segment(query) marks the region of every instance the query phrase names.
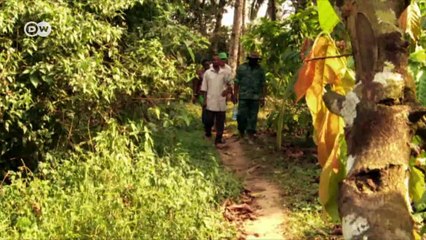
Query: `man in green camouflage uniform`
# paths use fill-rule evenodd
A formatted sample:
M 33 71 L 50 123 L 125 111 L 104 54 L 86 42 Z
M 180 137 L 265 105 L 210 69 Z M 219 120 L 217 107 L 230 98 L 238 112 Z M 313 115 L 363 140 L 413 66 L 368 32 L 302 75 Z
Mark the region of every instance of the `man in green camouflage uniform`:
M 248 57 L 248 62 L 245 63 L 239 66 L 236 72 L 235 87 L 235 97 L 234 102 L 239 102 L 237 119 L 240 136 L 243 137 L 247 133 L 250 137 L 254 137 L 256 132 L 257 118 L 259 107 L 264 105 L 265 93 L 266 95 L 265 86 L 265 73 L 259 64 L 260 56 L 256 53 L 251 53 Z

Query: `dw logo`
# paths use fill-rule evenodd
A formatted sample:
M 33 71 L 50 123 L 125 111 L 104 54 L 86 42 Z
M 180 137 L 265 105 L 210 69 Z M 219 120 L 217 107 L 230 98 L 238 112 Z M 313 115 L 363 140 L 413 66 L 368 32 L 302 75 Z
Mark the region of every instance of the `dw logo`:
M 51 32 L 51 25 L 47 22 L 43 21 L 38 23 L 31 21 L 32 22 L 27 22 L 24 27 L 24 31 L 27 36 L 32 37 L 36 36 L 47 37 Z

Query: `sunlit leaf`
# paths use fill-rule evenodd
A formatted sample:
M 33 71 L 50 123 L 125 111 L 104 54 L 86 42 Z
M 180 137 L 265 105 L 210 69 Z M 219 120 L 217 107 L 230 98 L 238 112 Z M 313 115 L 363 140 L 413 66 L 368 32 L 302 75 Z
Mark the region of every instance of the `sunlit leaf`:
M 306 101 L 312 116 L 314 128 L 315 129 L 314 138 L 318 148 L 318 159 L 320 164 L 324 166 L 334 146 L 334 141 L 343 130 L 343 126 L 341 118 L 329 112 L 324 103 L 322 98 L 326 84 L 331 84 L 334 91 L 344 94 L 346 89 L 349 88 L 343 86 L 344 81 L 341 80 L 344 74 L 343 70 L 345 69 L 346 65 L 344 60 L 337 58 L 328 58 L 326 59 L 314 60 L 307 63 L 314 69 L 313 79 L 306 91 Z M 315 57 L 337 56 L 338 51 L 332 39 L 327 35 L 321 35 L 316 40 L 312 49 L 313 54 L 310 54 Z M 309 80 L 299 78 L 299 81 L 305 83 L 305 88 L 309 84 Z
M 420 49 L 418 50 L 413 53 L 411 53 L 409 59 L 416 62 L 422 63 L 426 62 L 426 51 L 424 49 Z
M 191 58 L 191 59 L 194 63 L 195 59 L 195 56 L 191 47 L 190 48 L 190 43 L 188 42 L 184 42 L 189 54 L 190 54 Z
M 412 168 L 411 168 L 409 184 L 409 190 L 410 196 L 414 203 L 417 204 L 422 198 L 425 192 L 425 177 L 422 171 L 414 167 Z
M 409 34 L 411 38 L 415 41 L 418 41 L 421 34 L 421 12 L 419 7 L 417 3 L 413 1 L 404 11 L 400 16 L 399 19 L 399 24 L 403 31 Z
M 36 76 L 32 75 L 30 77 L 30 81 L 35 88 L 37 88 L 40 83 L 40 81 Z
M 426 105 L 426 68 L 424 67 L 423 67 L 419 69 L 415 77 L 416 82 L 418 90 L 417 91 L 417 95 L 419 100 L 422 105 Z
M 336 25 L 340 22 L 340 20 L 334 9 L 330 3 L 329 0 L 318 0 L 317 2 L 319 18 L 320 25 L 322 30 L 326 32 L 331 33 Z
M 298 78 L 294 86 L 294 90 L 296 94 L 296 100 L 299 101 L 305 94 L 307 90 L 311 85 L 314 77 L 315 71 L 315 62 L 305 62 L 302 67 L 299 71 Z M 313 55 L 313 51 L 312 53 L 308 55 L 308 58 L 311 58 Z
M 332 152 L 329 157 L 329 159 L 323 169 L 320 178 L 320 183 L 319 194 L 320 202 L 324 207 L 326 211 L 329 215 L 334 221 L 339 221 L 338 204 L 338 199 L 339 183 L 344 179 L 345 175 L 344 164 L 346 157 L 346 142 L 343 136 L 335 139 L 335 144 Z

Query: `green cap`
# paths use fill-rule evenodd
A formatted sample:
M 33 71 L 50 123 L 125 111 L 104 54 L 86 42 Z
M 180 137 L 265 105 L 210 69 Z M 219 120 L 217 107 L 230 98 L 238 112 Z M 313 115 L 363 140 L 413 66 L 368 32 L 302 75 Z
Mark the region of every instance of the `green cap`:
M 223 60 L 224 60 L 228 59 L 227 54 L 224 52 L 222 52 L 218 54 L 218 57 Z

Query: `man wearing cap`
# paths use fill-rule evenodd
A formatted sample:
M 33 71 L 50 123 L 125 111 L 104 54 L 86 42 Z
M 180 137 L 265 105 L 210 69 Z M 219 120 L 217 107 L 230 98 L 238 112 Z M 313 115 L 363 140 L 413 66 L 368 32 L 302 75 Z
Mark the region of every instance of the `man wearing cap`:
M 264 71 L 259 64 L 260 56 L 257 52 L 253 52 L 247 57 L 248 61 L 237 68 L 235 83 L 235 95 L 234 102 L 239 102 L 237 120 L 240 137 L 243 137 L 247 133 L 250 138 L 255 137 L 258 111 L 260 106 L 263 106 L 265 102 L 266 88 L 265 80 L 266 78 Z
M 218 55 L 218 56 L 222 61 L 221 65 L 220 67 L 225 70 L 229 72 L 231 75 L 232 71 L 231 67 L 227 64 L 228 60 L 228 57 L 226 53 L 224 52 L 220 52 Z
M 223 136 L 225 118 L 226 114 L 226 96 L 228 93 L 232 93 L 230 72 L 221 67 L 223 64 L 222 60 L 217 56 L 212 57 L 212 68 L 208 69 L 204 74 L 202 83 L 201 90 L 204 93 L 205 99 L 206 116 L 204 124 L 205 130 L 205 137 L 210 138 L 212 134 L 212 127 L 215 123 L 216 133 L 215 144 L 219 144 L 224 143 L 222 136 Z

